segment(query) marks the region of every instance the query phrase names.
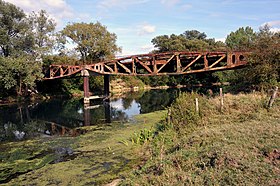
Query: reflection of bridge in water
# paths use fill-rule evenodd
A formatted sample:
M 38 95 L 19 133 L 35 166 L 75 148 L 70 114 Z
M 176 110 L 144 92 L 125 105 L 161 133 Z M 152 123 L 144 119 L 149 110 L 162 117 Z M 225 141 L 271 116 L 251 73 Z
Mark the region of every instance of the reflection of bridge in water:
M 89 92 L 89 75 L 104 75 L 104 96 L 109 97 L 109 75 L 151 76 L 166 75 L 184 75 L 188 74 L 208 72 L 212 71 L 229 70 L 244 67 L 247 63 L 248 52 L 170 52 L 166 53 L 150 54 L 136 55 L 92 64 L 82 65 L 50 65 L 48 72 L 46 73 L 45 80 L 63 78 L 79 73 L 79 71 L 84 78 L 84 102 L 88 105 L 90 98 L 99 98 L 97 97 L 90 97 Z

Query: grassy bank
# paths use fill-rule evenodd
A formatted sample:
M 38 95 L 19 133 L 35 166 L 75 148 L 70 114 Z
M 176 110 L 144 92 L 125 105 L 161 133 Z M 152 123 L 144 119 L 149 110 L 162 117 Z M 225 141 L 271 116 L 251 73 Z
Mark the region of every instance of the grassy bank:
M 0 148 L 0 184 L 3 183 L 7 185 L 39 185 L 101 185 L 112 181 L 131 169 L 134 164 L 139 164 L 139 157 L 135 151 L 134 145 L 130 138 L 143 129 L 148 129 L 152 128 L 154 124 L 159 122 L 165 115 L 165 110 L 137 116 L 133 122 L 129 123 L 113 123 L 109 126 L 102 125 L 82 128 L 87 130 L 86 134 L 76 137 L 65 137 L 43 138 L 19 142 L 1 143 Z
M 142 164 L 138 165 L 132 173 L 127 176 L 122 185 L 280 185 L 280 120 L 280 99 L 276 100 L 274 107 L 269 110 L 265 108 L 269 98 L 263 94 L 255 93 L 253 94 L 225 95 L 224 99 L 225 103 L 222 113 L 219 110 L 219 98 L 209 98 L 202 97 L 196 94 L 182 94 L 170 108 L 170 123 L 164 123 L 158 126 L 156 137 L 142 146 Z M 200 110 L 199 114 L 195 112 L 194 98 L 199 98 Z

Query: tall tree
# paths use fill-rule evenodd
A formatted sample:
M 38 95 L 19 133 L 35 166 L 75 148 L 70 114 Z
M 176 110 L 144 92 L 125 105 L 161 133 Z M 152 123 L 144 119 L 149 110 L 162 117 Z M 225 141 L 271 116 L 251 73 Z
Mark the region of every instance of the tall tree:
M 251 27 L 247 26 L 246 28 L 242 27 L 235 31 L 236 32 L 231 32 L 227 37 L 225 42 L 228 47 L 233 50 L 248 50 L 252 48 L 255 40 L 256 39 L 256 35 L 254 31 Z
M 49 17 L 49 16 L 45 10 L 41 10 L 41 11 L 37 13 L 33 12 L 29 15 L 28 20 L 31 27 L 34 35 L 36 51 L 39 56 L 40 56 L 49 52 L 50 52 L 54 45 L 55 39 L 55 34 L 54 32 L 56 25 L 55 21 Z
M 1 55 L 6 57 L 16 53 L 18 54 L 21 51 L 29 52 L 32 50 L 33 44 L 33 38 L 30 32 L 30 30 L 27 23 L 25 19 L 25 14 L 21 9 L 10 3 L 5 2 L 2 0 L 0 0 L 0 44 L 1 52 L 0 50 Z
M 115 53 L 121 51 L 121 50 L 116 44 L 117 35 L 113 33 L 110 33 L 105 26 L 104 26 L 99 22 L 96 23 L 75 23 L 68 25 L 62 30 L 62 34 L 68 38 L 71 39 L 72 43 L 77 44 L 76 49 L 81 55 L 82 61 L 90 61 L 92 62 L 111 58 L 115 56 Z

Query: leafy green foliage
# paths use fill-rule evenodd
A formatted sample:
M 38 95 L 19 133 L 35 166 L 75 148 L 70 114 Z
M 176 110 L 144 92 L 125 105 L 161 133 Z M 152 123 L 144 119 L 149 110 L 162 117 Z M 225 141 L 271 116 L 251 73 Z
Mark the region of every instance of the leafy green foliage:
M 253 45 L 256 38 L 256 34 L 251 27 L 247 26 L 246 28 L 242 27 L 237 30 L 238 31 L 232 32 L 227 36 L 227 37 L 225 42 L 228 47 L 233 50 L 249 50 Z
M 55 21 L 53 19 L 49 18 L 49 16 L 45 10 L 41 10 L 41 11 L 37 13 L 33 12 L 29 15 L 28 19 L 29 23 L 32 27 L 32 31 L 34 35 L 35 43 L 36 50 L 39 55 L 45 54 L 50 51 L 53 47 L 55 41 L 54 40 L 54 32 L 56 25 Z
M 132 136 L 131 138 L 131 142 L 134 144 L 138 144 L 142 145 L 147 142 L 151 140 L 154 136 L 155 134 L 153 130 L 151 129 L 145 129 L 147 128 L 144 129 L 139 132 L 134 132 L 133 138 Z
M 259 32 L 254 33 L 251 28 L 247 27 L 238 29 L 236 32 L 232 32 L 227 38 L 226 42 L 229 47 L 233 49 L 237 49 L 250 50 L 251 54 L 248 59 L 249 65 L 244 69 L 238 71 L 221 73 L 217 76 L 219 76 L 236 85 L 232 88 L 239 90 L 263 89 L 267 89 L 279 84 L 280 79 L 279 75 L 280 71 L 280 57 L 279 53 L 280 49 L 280 44 L 279 46 L 280 38 L 279 33 L 272 32 L 268 26 L 261 27 Z
M 22 57 L 13 58 L 9 57 L 5 58 L 0 58 L 0 85 L 7 90 L 10 89 L 15 89 L 13 90 L 17 92 L 17 95 L 27 94 L 27 90 L 31 88 L 31 89 L 35 87 L 35 81 L 38 80 L 43 77 L 42 71 L 42 67 L 41 63 L 37 62 L 33 59 L 30 57 L 26 56 L 22 56 Z
M 207 36 L 204 32 L 202 33 L 196 30 L 188 30 L 183 33 L 184 34 L 177 35 L 173 34 L 169 35 L 171 36 L 165 35 L 158 36 L 151 40 L 156 49 L 157 48 L 156 52 L 180 51 L 198 51 L 217 50 L 223 48 L 224 48 L 224 44 L 220 42 L 215 42 L 215 40 L 213 39 L 207 39 L 206 40 Z
M 14 55 L 18 55 L 21 51 L 30 52 L 33 46 L 33 38 L 28 25 L 26 21 L 24 12 L 21 9 L 10 3 L 6 3 L 5 1 L 0 0 L 0 55 L 7 57 L 7 56 Z
M 208 99 L 207 98 L 196 93 L 192 93 L 186 94 L 188 93 L 182 93 L 170 107 L 171 121 L 175 128 L 180 132 L 180 128 L 185 128 L 185 127 L 190 129 L 199 125 L 201 125 L 201 119 L 206 116 L 209 115 L 212 109 L 211 105 L 208 103 Z M 199 106 L 199 110 L 197 113 L 196 108 L 195 101 L 196 97 L 198 100 Z
M 70 39 L 71 39 L 72 43 L 77 44 L 76 50 L 81 53 L 81 57 L 84 62 L 88 60 L 92 62 L 107 59 L 113 58 L 115 53 L 120 51 L 120 48 L 116 45 L 116 41 L 117 37 L 114 33 L 110 33 L 105 26 L 98 22 L 96 23 L 76 23 L 68 25 L 61 31 L 62 35 Z

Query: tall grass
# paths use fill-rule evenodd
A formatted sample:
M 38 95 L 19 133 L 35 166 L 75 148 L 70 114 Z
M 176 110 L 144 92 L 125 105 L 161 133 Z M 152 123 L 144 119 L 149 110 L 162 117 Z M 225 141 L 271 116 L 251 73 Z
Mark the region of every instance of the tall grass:
M 171 123 L 166 122 L 161 125 L 160 130 L 147 147 L 145 146 L 146 157 L 143 157 L 143 164 L 138 166 L 130 175 L 126 175 L 126 178 L 121 185 L 279 185 L 280 181 L 279 175 L 280 165 L 279 161 L 280 155 L 280 104 L 278 99 L 271 111 L 265 108 L 269 97 L 260 93 L 231 95 L 229 94 L 224 95 L 224 106 L 222 112 L 219 111 L 219 97 L 209 98 L 193 93 L 190 94 L 184 93 L 171 105 Z M 199 98 L 199 114 L 195 109 L 195 98 Z

